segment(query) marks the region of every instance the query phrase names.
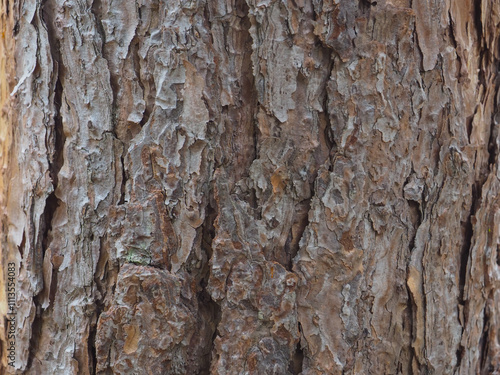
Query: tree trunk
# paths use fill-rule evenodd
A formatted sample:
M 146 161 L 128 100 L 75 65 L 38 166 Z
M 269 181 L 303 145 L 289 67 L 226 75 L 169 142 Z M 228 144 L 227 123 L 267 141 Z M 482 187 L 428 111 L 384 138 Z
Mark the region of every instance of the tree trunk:
M 486 0 L 189 0 L 83 0 L 1 1 L 0 37 L 0 183 L 2 215 L 2 271 L 0 338 L 3 357 L 0 373 L 17 374 L 472 374 L 500 373 L 500 213 L 499 126 L 500 3 Z

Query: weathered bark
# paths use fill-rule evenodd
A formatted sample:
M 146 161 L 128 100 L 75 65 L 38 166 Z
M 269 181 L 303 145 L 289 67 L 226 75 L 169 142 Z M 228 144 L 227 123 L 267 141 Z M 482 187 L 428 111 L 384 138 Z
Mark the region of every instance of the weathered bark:
M 38 374 L 463 374 L 500 372 L 500 173 L 498 166 L 500 4 L 494 1 L 382 0 L 170 0 L 165 2 L 116 0 L 62 0 L 2 2 L 0 25 L 0 106 L 2 242 L 3 281 L 7 262 L 16 262 L 17 335 L 14 367 L 7 358 L 7 323 L 0 319 L 1 373 Z M 7 299 L 2 287 L 0 315 L 7 316 Z

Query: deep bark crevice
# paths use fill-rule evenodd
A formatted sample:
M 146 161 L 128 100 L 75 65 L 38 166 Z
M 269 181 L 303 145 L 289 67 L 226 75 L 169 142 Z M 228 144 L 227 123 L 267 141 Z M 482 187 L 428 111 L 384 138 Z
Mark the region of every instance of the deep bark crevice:
M 488 306 L 486 305 L 483 311 L 483 331 L 480 338 L 478 346 L 480 348 L 479 353 L 479 358 L 480 374 L 491 374 L 490 363 L 491 358 L 488 358 L 489 332 L 489 321 Z
M 40 218 L 38 237 L 35 244 L 35 270 L 42 286 L 35 294 L 33 300 L 35 311 L 35 316 L 31 326 L 31 333 L 27 366 L 28 370 L 32 368 L 35 357 L 39 349 L 43 320 L 42 316 L 43 312 L 41 298 L 41 292 L 49 286 L 43 284 L 43 262 L 52 237 L 52 224 L 55 213 L 61 202 L 56 195 L 56 191 L 58 186 L 58 174 L 64 163 L 64 156 L 63 152 L 66 139 L 64 134 L 61 113 L 61 106 L 63 90 L 61 80 L 61 65 L 57 39 L 54 35 L 52 21 L 48 16 L 49 12 L 44 12 L 43 7 L 41 11 L 43 22 L 49 36 L 50 45 L 50 49 L 53 61 L 56 80 L 54 85 L 53 108 L 53 128 L 47 130 L 47 137 L 46 142 L 49 153 L 47 156 L 49 177 L 50 176 L 53 188 L 51 192 L 46 199 L 44 210 Z M 49 292 L 49 302 L 53 301 L 55 292 L 53 288 L 57 285 L 57 278 L 53 271 L 51 278 L 56 281 L 55 285 L 51 284 Z M 41 25 L 34 25 L 38 28 Z
M 95 322 L 92 322 L 89 328 L 89 334 L 87 340 L 87 345 L 89 361 L 88 365 L 89 373 L 92 375 L 96 374 L 97 368 L 97 361 L 96 344 L 97 324 L 99 317 L 102 312 L 102 307 L 96 306 L 96 318 Z
M 50 45 L 49 46 L 53 62 L 54 76 L 56 80 L 53 84 L 54 91 L 53 100 L 53 126 L 48 128 L 46 132 L 46 146 L 48 150 L 47 160 L 48 170 L 52 185 L 52 192 L 46 197 L 44 210 L 39 221 L 38 235 L 35 241 L 33 229 L 30 243 L 34 245 L 34 249 L 27 253 L 28 263 L 33 253 L 33 267 L 30 271 L 38 279 L 39 287 L 34 291 L 33 302 L 35 313 L 31 327 L 29 343 L 29 352 L 26 365 L 27 372 L 31 369 L 40 345 L 40 339 L 42 335 L 43 315 L 42 302 L 42 291 L 49 286 L 43 284 L 43 262 L 52 237 L 52 224 L 55 213 L 61 202 L 56 195 L 56 191 L 58 184 L 58 174 L 64 162 L 63 154 L 65 139 L 60 111 L 61 109 L 62 93 L 60 57 L 57 38 L 55 37 L 50 11 L 46 13 L 43 6 L 40 10 L 41 16 L 41 25 L 38 24 L 37 18 L 34 19 L 34 25 L 37 30 L 41 27 L 45 27 L 49 36 Z M 49 300 L 53 301 L 54 288 L 58 284 L 56 279 L 55 285 L 50 285 Z M 25 241 L 23 237 L 21 252 L 24 258 Z M 30 215 L 32 219 L 34 215 L 32 204 Z M 52 280 L 58 278 L 52 272 Z
M 458 309 L 462 305 L 464 319 L 467 320 L 467 302 L 465 298 L 465 288 L 467 281 L 467 269 L 470 256 L 473 236 L 474 235 L 472 222 L 472 218 L 474 217 L 476 210 L 479 206 L 480 197 L 477 196 L 476 188 L 474 184 L 472 187 L 472 200 L 469 214 L 466 221 L 462 223 L 462 229 L 463 237 L 462 246 L 460 254 L 459 285 Z M 465 348 L 461 343 L 456 353 L 456 369 L 458 370 L 465 354 Z M 464 327 L 462 327 L 462 336 L 464 331 Z M 457 311 L 460 317 L 461 312 Z M 465 326 L 465 322 L 461 323 Z
M 96 277 L 94 277 L 93 289 L 97 288 L 99 292 L 100 298 L 96 298 L 94 292 L 94 306 L 95 308 L 92 319 L 89 326 L 89 332 L 87 340 L 87 347 L 89 359 L 89 371 L 91 375 L 96 374 L 97 370 L 97 350 L 96 346 L 97 328 L 98 323 L 101 315 L 105 310 L 104 298 L 105 294 L 105 289 L 102 285 L 102 282 L 98 281 Z
M 56 191 L 59 183 L 58 174 L 64 163 L 64 150 L 66 139 L 64 132 L 61 111 L 63 96 L 63 87 L 62 83 L 63 69 L 59 48 L 59 42 L 54 30 L 53 19 L 49 18 L 52 10 L 45 12 L 43 6 L 41 10 L 44 24 L 49 37 L 51 54 L 54 66 L 54 74 L 56 78 L 54 87 L 53 106 L 54 115 L 53 116 L 53 129 L 52 138 L 47 141 L 49 145 L 49 149 L 53 147 L 53 153 L 49 157 L 48 163 L 50 176 L 52 181 L 53 191 L 47 199 L 43 217 L 45 228 L 45 232 L 43 236 L 43 245 L 44 253 L 48 245 L 48 235 L 52 228 L 52 219 L 57 208 L 61 202 L 57 196 Z
M 61 201 L 57 197 L 53 191 L 48 197 L 45 204 L 45 207 L 42 218 L 43 222 L 43 231 L 41 235 L 42 249 L 42 253 L 45 257 L 45 253 L 49 245 L 51 237 L 52 227 L 52 223 L 54 215 L 56 210 L 59 206 Z
M 476 31 L 477 40 L 481 43 L 480 47 L 482 46 L 483 36 L 483 34 L 481 16 L 482 9 L 481 8 L 481 0 L 474 0 L 474 10 L 473 14 L 475 31 Z
M 498 105 L 498 101 L 494 99 L 494 109 L 493 109 L 490 121 L 490 133 L 488 143 L 488 151 L 489 155 L 488 162 L 489 171 L 493 171 L 496 166 L 497 159 L 499 151 L 498 148 L 498 136 L 499 132 L 498 127 L 499 125 L 496 120 L 499 112 Z M 499 97 L 498 96 L 500 84 L 498 77 L 498 72 L 495 72 L 496 79 L 495 80 L 495 98 Z M 493 66 L 497 66 L 499 62 L 497 59 L 493 59 L 494 63 Z
M 49 172 L 54 186 L 54 190 L 56 189 L 58 182 L 58 174 L 64 163 L 64 147 L 66 140 L 63 127 L 61 112 L 63 89 L 59 70 L 57 73 L 57 79 L 55 87 L 54 98 L 54 133 L 55 137 L 54 142 L 54 153 L 52 157 L 52 160 L 49 164 Z
M 212 247 L 212 242 L 215 237 L 215 221 L 218 214 L 214 201 L 207 205 L 205 221 L 202 226 L 202 249 L 206 256 L 205 264 L 203 265 L 202 276 L 200 283 L 201 290 L 198 294 L 198 303 L 201 319 L 209 320 L 203 323 L 208 325 L 212 330 L 212 335 L 205 348 L 200 371 L 200 375 L 209 375 L 213 360 L 212 356 L 214 351 L 215 340 L 218 334 L 217 328 L 221 320 L 221 306 L 213 300 L 207 289 L 208 282 L 210 275 L 210 261 L 213 252 Z
M 21 258 L 24 258 L 24 254 L 26 243 L 26 234 L 27 233 L 23 232 L 21 243 L 19 247 L 19 251 Z
M 296 349 L 292 356 L 289 366 L 289 369 L 288 369 L 291 374 L 296 375 L 301 374 L 303 370 L 303 366 L 304 354 L 299 341 L 299 343 L 297 343 Z
M 298 375 L 303 372 L 304 358 L 304 351 L 301 345 L 302 329 L 301 323 L 298 321 L 298 329 L 300 337 L 295 350 L 292 354 L 289 364 L 288 371 L 293 375 Z
M 211 297 L 206 288 L 206 284 L 205 280 L 202 284 L 203 289 L 198 295 L 198 302 L 200 306 L 200 311 L 201 315 L 205 314 L 209 314 L 211 320 L 209 323 L 213 331 L 212 335 L 208 341 L 203 354 L 204 358 L 201 359 L 200 375 L 209 375 L 211 367 L 212 367 L 214 350 L 215 346 L 215 341 L 218 335 L 218 326 L 221 320 L 221 308 Z
M 120 158 L 121 166 L 120 164 L 121 169 L 122 179 L 121 178 L 120 194 L 120 198 L 117 204 L 118 205 L 122 205 L 125 203 L 126 189 L 126 185 L 128 178 L 127 179 L 127 174 L 125 168 L 125 163 L 123 155 Z
M 39 338 L 41 337 L 42 329 L 42 324 L 43 322 L 41 314 L 41 307 L 40 302 L 38 297 L 34 297 L 33 301 L 34 301 L 35 308 L 36 310 L 34 319 L 31 325 L 31 337 L 29 343 L 29 352 L 26 369 L 28 371 L 32 369 L 33 363 L 39 348 Z
M 59 41 L 54 30 L 53 19 L 51 18 L 52 8 L 46 11 L 43 6 L 41 10 L 43 22 L 47 31 L 51 55 L 53 62 L 54 75 L 55 79 L 53 102 L 53 130 L 51 136 L 47 141 L 49 150 L 52 149 L 52 154 L 48 157 L 49 172 L 52 182 L 54 192 L 47 198 L 45 217 L 45 223 L 51 223 L 53 215 L 57 205 L 60 201 L 55 194 L 58 184 L 58 174 L 64 163 L 64 150 L 66 139 L 64 132 L 61 111 L 63 96 L 63 86 L 62 82 L 64 71 L 61 59 Z
M 422 213 L 420 203 L 412 200 L 408 200 L 409 214 L 413 230 L 409 239 L 409 252 L 411 253 L 415 246 L 415 241 L 417 232 L 422 222 Z
M 53 128 L 52 137 L 47 142 L 52 145 L 53 149 L 52 155 L 49 155 L 49 174 L 52 181 L 53 188 L 53 192 L 47 197 L 44 212 L 42 217 L 44 229 L 42 244 L 43 259 L 50 243 L 51 237 L 53 219 L 56 211 L 62 202 L 56 195 L 59 182 L 59 173 L 64 163 L 64 149 L 66 141 L 66 137 L 64 133 L 61 111 L 63 96 L 63 88 L 62 81 L 64 72 L 59 49 L 59 42 L 55 34 L 54 29 L 53 21 L 49 16 L 49 12 L 45 13 L 42 7 L 43 22 L 49 36 L 51 54 L 54 66 L 54 74 L 56 78 L 54 87 L 53 106 Z M 57 269 L 52 272 L 52 280 L 49 293 L 49 298 L 51 304 L 55 297 L 57 282 Z
M 463 305 L 465 302 L 465 298 L 464 293 L 467 280 L 467 267 L 470 255 L 473 236 L 473 228 L 472 221 L 475 214 L 480 205 L 480 199 L 481 190 L 479 187 L 479 192 L 476 183 L 472 187 L 472 200 L 469 213 L 465 222 L 462 222 L 462 229 L 463 237 L 462 246 L 460 254 L 459 286 L 460 290 L 459 303 Z

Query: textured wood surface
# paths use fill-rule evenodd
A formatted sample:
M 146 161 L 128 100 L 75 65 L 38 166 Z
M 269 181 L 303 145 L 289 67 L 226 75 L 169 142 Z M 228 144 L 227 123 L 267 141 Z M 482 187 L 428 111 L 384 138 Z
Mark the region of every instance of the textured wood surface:
M 2 262 L 15 261 L 17 272 L 17 331 L 15 367 L 7 365 L 5 323 L 0 318 L 0 340 L 3 353 L 1 373 L 14 374 L 474 374 L 500 373 L 500 214 L 499 127 L 500 3 L 487 0 L 167 0 L 87 0 L 1 1 L 0 21 L 0 197 L 2 228 Z M 7 314 L 5 288 L 0 293 L 0 314 Z

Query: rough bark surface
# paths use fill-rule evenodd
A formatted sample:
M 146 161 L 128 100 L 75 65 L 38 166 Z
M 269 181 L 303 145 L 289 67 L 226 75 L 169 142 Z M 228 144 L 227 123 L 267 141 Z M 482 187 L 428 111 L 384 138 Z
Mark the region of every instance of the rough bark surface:
M 2 262 L 15 261 L 17 277 L 17 332 L 15 365 L 8 366 L 5 321 L 0 318 L 1 373 L 16 374 L 474 374 L 500 373 L 500 212 L 499 127 L 500 3 L 487 0 L 168 0 L 87 0 L 1 1 L 0 21 L 0 204 L 2 208 Z M 7 301 L 2 287 L 0 314 L 6 315 Z

